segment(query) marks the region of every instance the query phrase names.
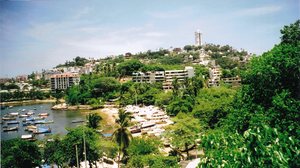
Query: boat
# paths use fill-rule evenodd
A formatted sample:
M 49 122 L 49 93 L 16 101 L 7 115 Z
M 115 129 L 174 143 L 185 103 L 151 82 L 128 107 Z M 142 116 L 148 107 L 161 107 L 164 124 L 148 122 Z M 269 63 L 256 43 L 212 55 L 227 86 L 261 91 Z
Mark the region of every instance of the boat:
M 35 124 L 45 124 L 47 122 L 44 120 L 38 120 L 33 123 Z
M 25 112 L 26 110 L 27 109 L 22 109 L 22 112 Z
M 36 113 L 29 111 L 31 112 L 24 113 L 27 115 L 34 115 Z
M 32 132 L 36 131 L 37 127 L 38 126 L 30 125 L 26 127 L 25 130 L 26 131 Z
M 33 117 L 34 120 L 44 120 L 46 118 L 44 117 Z
M 35 141 L 36 140 L 32 134 L 24 134 L 26 135 L 21 135 L 21 139 L 31 141 Z
M 14 106 L 9 106 L 9 108 L 12 108 Z
M 134 126 L 129 129 L 131 133 L 140 133 L 141 131 L 141 129 L 139 127 L 135 126 Z
M 8 114 L 11 116 L 18 116 L 20 114 L 17 112 L 12 112 Z
M 84 122 L 84 120 L 72 120 L 72 123 L 80 123 Z
M 27 121 L 32 121 L 36 120 L 32 117 L 28 117 L 30 118 L 24 118 L 26 119 L 22 121 L 29 122 Z
M 18 130 L 18 126 L 14 127 L 11 127 L 3 128 L 4 133 L 5 132 L 12 131 L 17 131 Z
M 47 133 L 51 133 L 51 131 L 50 127 L 37 127 L 36 131 L 33 131 L 34 134 L 40 134 Z
M 23 124 L 21 125 L 26 126 L 32 125 L 36 124 L 32 121 L 26 121 L 28 122 L 23 122 Z
M 5 121 L 16 120 L 16 117 L 2 117 L 2 120 Z
M 157 125 L 155 123 L 151 122 L 145 122 L 141 124 L 141 128 L 147 128 Z
M 24 114 L 22 114 L 18 117 L 23 118 L 28 117 L 28 115 Z
M 9 125 L 16 124 L 19 124 L 19 121 L 13 120 L 15 121 L 11 121 L 5 122 Z
M 54 120 L 47 120 L 49 121 L 45 121 L 45 125 L 46 124 L 54 123 Z
M 38 114 L 38 116 L 48 116 L 50 114 L 48 113 L 42 113 Z

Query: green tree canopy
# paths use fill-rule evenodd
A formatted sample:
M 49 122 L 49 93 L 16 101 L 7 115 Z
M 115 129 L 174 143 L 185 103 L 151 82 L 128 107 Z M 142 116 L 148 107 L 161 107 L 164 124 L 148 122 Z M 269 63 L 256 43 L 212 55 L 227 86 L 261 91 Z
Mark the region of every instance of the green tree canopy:
M 2 141 L 1 144 L 1 167 L 6 168 L 24 168 L 40 166 L 41 162 L 41 154 L 40 154 L 38 146 L 34 142 L 30 142 L 19 139 L 10 139 L 12 140 Z

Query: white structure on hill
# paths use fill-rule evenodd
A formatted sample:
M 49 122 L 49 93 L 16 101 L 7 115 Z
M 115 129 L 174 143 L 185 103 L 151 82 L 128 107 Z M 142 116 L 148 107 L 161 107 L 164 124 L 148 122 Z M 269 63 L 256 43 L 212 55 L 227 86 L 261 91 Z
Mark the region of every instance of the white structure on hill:
M 202 33 L 201 34 L 200 30 L 197 30 L 195 33 L 195 45 L 197 46 L 201 46 L 202 45 L 202 41 L 201 37 Z
M 191 78 L 195 76 L 194 71 L 194 69 L 195 68 L 187 66 L 184 70 L 175 70 L 157 71 L 151 71 L 143 73 L 144 72 L 138 72 L 131 74 L 133 75 L 132 78 L 133 82 L 147 83 L 162 82 L 163 84 L 163 88 L 166 89 L 172 89 L 172 83 L 175 78 L 177 78 L 179 82 L 181 82 L 188 78 Z
M 51 86 L 51 90 L 54 91 L 58 89 L 59 90 L 64 90 L 70 87 L 75 84 L 79 84 L 80 78 L 79 74 L 75 73 L 63 73 L 61 74 L 55 74 L 50 77 Z

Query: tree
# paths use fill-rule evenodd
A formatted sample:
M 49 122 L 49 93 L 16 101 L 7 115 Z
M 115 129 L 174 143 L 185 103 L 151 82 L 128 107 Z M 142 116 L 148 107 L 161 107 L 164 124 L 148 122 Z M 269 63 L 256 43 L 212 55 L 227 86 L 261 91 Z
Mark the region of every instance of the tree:
M 239 90 L 234 100 L 232 108 L 226 118 L 221 122 L 222 128 L 207 133 L 201 137 L 203 147 L 205 151 L 205 157 L 201 160 L 200 167 L 215 167 L 219 165 L 226 167 L 239 167 L 243 166 L 250 167 L 299 167 L 299 140 L 300 136 L 299 131 L 299 122 L 300 98 L 299 94 L 300 84 L 300 60 L 299 53 L 300 51 L 299 38 L 300 33 L 299 28 L 299 21 L 289 26 L 285 26 L 282 31 L 283 35 L 281 44 L 275 46 L 269 51 L 258 57 L 251 60 L 249 67 L 246 71 L 242 73 L 243 84 L 241 90 Z
M 261 127 L 255 127 L 244 132 L 242 135 L 237 133 L 230 134 L 221 130 L 216 130 L 212 132 L 202 135 L 201 139 L 202 141 L 201 145 L 205 150 L 205 157 L 200 160 L 199 167 L 215 167 L 218 165 L 222 165 L 222 167 L 292 167 L 299 167 L 299 154 L 296 150 L 298 147 L 296 139 L 285 134 L 277 131 L 277 129 L 271 128 L 265 125 Z
M 54 138 L 54 139 L 50 141 L 51 140 L 46 141 L 45 147 L 44 148 L 43 157 L 45 161 L 45 163 L 50 164 L 55 164 L 59 167 L 63 167 L 64 163 L 68 162 L 67 161 L 64 151 L 64 147 L 62 141 L 62 140 L 57 137 Z
M 189 158 L 189 152 L 190 150 L 195 148 L 195 142 L 199 137 L 200 129 L 200 125 L 199 121 L 190 115 L 183 113 L 179 113 L 174 120 L 175 124 L 168 127 L 166 135 L 169 138 L 174 149 L 173 150 L 180 152 L 178 153 L 186 152 L 187 158 L 188 160 Z
M 225 118 L 230 111 L 232 107 L 232 103 L 233 103 L 236 92 L 235 90 L 223 87 L 215 87 L 211 88 L 205 88 L 201 90 L 196 98 L 194 107 L 192 112 L 195 117 L 199 118 L 204 129 L 205 128 L 214 128 L 221 120 Z
M 129 125 L 131 118 L 130 113 L 125 112 L 124 110 L 120 109 L 118 113 L 118 119 L 116 119 L 116 123 L 118 124 L 118 128 L 114 131 L 113 136 L 113 138 L 119 146 L 119 159 L 120 161 L 121 152 L 123 156 L 121 157 L 123 158 L 127 155 L 126 152 L 126 150 L 128 147 L 132 138 L 132 136 L 130 132 L 127 128 Z
M 38 148 L 37 144 L 19 139 L 10 139 L 12 140 L 2 141 L 1 144 L 1 166 L 7 168 L 22 168 L 35 167 L 40 165 L 41 163 L 41 155 Z
M 97 78 L 99 79 L 92 80 L 92 84 L 93 92 L 92 90 L 93 97 L 109 97 L 109 94 L 112 93 L 119 91 L 119 90 L 121 86 L 119 82 L 114 78 L 110 77 L 103 77 L 101 78 Z
M 188 51 L 187 52 L 192 50 L 194 48 L 190 45 L 185 45 L 184 48 L 184 50 Z
M 93 114 L 89 114 L 87 117 L 88 122 L 87 126 L 90 128 L 96 129 L 99 125 L 99 123 L 102 119 L 102 117 L 95 113 L 91 113 Z
M 52 95 L 56 100 L 55 104 L 56 103 L 57 104 L 61 102 L 58 100 L 64 97 L 64 92 L 62 90 L 56 89 L 54 93 L 52 93 Z
M 69 166 L 76 166 L 76 145 L 78 150 L 77 150 L 79 161 L 79 162 L 84 161 L 84 144 L 86 147 L 86 156 L 87 160 L 91 168 L 93 164 L 95 165 L 102 155 L 99 150 L 99 147 L 97 143 L 99 140 L 99 136 L 95 133 L 93 129 L 82 126 L 81 126 L 69 130 L 68 134 L 66 136 L 62 141 L 62 145 L 64 146 L 64 155 L 69 162 Z M 85 145 L 84 143 L 85 140 Z
M 160 143 L 158 140 L 159 139 L 147 137 L 142 137 L 144 138 L 133 138 L 132 142 L 130 144 L 127 149 L 127 150 L 129 157 L 137 156 L 142 155 L 154 154 L 158 154 L 159 152 L 159 151 L 158 147 Z
M 300 20 L 295 21 L 297 22 L 291 24 L 288 26 L 283 26 L 285 27 L 281 30 L 280 31 L 282 35 L 281 39 L 281 43 L 288 44 L 293 44 L 298 45 L 300 40 Z
M 131 76 L 133 72 L 137 71 L 145 65 L 143 64 L 138 60 L 128 60 L 130 61 L 126 61 L 121 63 L 117 66 L 117 70 L 120 75 L 120 77 L 129 76 Z

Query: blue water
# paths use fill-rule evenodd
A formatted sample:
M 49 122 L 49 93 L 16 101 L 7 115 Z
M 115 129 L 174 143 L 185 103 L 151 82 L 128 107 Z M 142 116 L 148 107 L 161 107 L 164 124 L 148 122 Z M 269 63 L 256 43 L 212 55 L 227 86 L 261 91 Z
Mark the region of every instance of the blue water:
M 72 128 L 85 123 L 72 123 L 73 120 L 85 120 L 86 118 L 86 113 L 78 110 L 72 110 L 68 111 L 62 110 L 51 110 L 52 104 L 50 103 L 46 103 L 44 104 L 26 105 L 16 106 L 2 110 L 1 111 L 1 117 L 2 117 L 6 114 L 13 112 L 17 112 L 20 114 L 24 114 L 30 110 L 31 111 L 35 112 L 34 117 L 38 117 L 39 112 L 40 113 L 49 113 L 49 116 L 45 119 L 46 121 L 51 120 L 55 121 L 53 122 L 55 123 L 43 124 L 41 125 L 47 126 L 51 128 L 51 133 L 44 134 L 40 134 L 36 135 L 37 140 L 38 139 L 42 139 L 46 137 L 47 136 L 55 134 L 65 135 L 67 132 L 66 128 Z M 21 122 L 20 123 L 15 125 L 8 125 L 8 127 L 19 126 L 19 131 L 3 132 L 3 126 L 7 125 L 5 121 L 2 121 L 1 128 L 1 140 L 6 140 L 14 138 L 21 137 L 21 135 L 27 134 L 31 134 L 31 132 L 28 132 L 24 130 L 25 126 L 23 128 L 22 124 L 22 120 L 25 118 L 21 118 L 17 117 L 17 120 Z M 25 112 L 22 112 L 22 109 L 25 109 Z

